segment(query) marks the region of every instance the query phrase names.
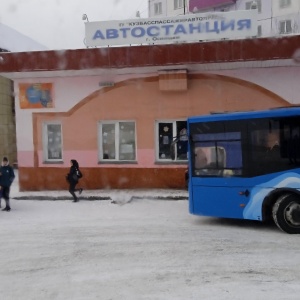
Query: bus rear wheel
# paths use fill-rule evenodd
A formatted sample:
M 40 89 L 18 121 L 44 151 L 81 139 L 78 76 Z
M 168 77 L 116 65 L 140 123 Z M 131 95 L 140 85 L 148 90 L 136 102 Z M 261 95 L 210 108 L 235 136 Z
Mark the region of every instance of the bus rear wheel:
M 292 194 L 285 194 L 278 198 L 278 199 L 273 207 L 272 211 L 273 219 L 276 225 L 283 231 L 290 234 L 300 234 L 300 197 Z

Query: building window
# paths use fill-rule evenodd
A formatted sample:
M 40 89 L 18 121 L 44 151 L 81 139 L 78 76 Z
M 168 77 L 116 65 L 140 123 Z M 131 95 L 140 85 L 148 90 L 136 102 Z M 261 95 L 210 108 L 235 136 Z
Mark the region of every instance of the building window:
M 131 121 L 113 121 L 111 122 L 106 122 L 100 123 L 100 161 L 136 161 L 136 137 L 135 122 Z
M 246 10 L 255 9 L 257 9 L 259 14 L 260 12 L 261 14 L 261 0 L 256 0 L 258 1 L 252 1 L 246 2 Z
M 290 6 L 291 4 L 291 0 L 280 0 L 279 3 L 279 7 L 281 8 L 285 8 Z
M 154 3 L 154 15 L 158 15 L 162 14 L 162 2 L 157 2 L 159 3 Z
M 43 125 L 43 142 L 44 160 L 50 162 L 62 161 L 62 127 L 60 123 L 48 123 Z
M 183 2 L 185 1 L 181 0 L 174 0 L 174 7 L 175 11 L 177 9 L 183 8 L 184 3 Z
M 230 10 L 227 8 L 220 8 L 220 12 L 225 12 Z
M 283 20 L 285 21 L 280 21 L 279 24 L 279 33 L 281 34 L 285 34 L 292 33 L 292 24 L 291 20 Z
M 187 150 L 188 140 L 186 128 L 187 128 L 187 121 L 159 121 L 156 125 L 157 155 L 156 159 L 159 161 L 170 161 L 172 160 L 183 161 L 187 160 Z M 177 140 L 175 149 L 174 158 L 172 155 L 171 145 L 174 140 Z
M 262 35 L 262 27 L 260 24 L 258 27 L 257 37 L 261 37 Z

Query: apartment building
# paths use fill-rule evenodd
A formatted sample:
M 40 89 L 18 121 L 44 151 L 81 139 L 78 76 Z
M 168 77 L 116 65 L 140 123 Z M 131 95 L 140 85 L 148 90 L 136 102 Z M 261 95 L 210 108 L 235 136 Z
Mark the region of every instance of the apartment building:
M 300 0 L 273 0 L 272 3 L 272 23 L 271 21 L 272 31 L 273 35 L 280 35 L 299 34 L 300 30 Z
M 149 17 L 152 18 L 159 17 L 176 16 L 184 14 L 189 14 L 209 12 L 222 12 L 239 10 L 258 9 L 258 22 L 257 35 L 258 37 L 279 36 L 293 34 L 299 34 L 300 30 L 300 0 L 218 0 L 149 0 Z
M 148 5 L 149 9 L 149 16 L 150 18 L 155 17 L 159 17 L 174 16 L 183 15 L 189 13 L 188 8 L 188 1 L 186 0 L 149 0 Z

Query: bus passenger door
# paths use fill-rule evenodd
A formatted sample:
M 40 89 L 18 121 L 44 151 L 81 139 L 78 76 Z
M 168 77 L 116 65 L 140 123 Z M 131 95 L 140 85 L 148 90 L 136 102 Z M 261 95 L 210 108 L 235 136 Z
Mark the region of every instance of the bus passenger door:
M 193 135 L 194 141 L 191 154 L 192 156 L 191 164 L 192 174 L 189 188 L 191 193 L 190 202 L 190 211 L 195 214 L 220 217 L 235 218 L 243 218 L 243 209 L 246 205 L 248 201 L 249 190 L 247 180 L 241 176 L 243 167 L 241 132 L 231 132 L 205 133 Z
M 193 177 L 191 182 L 192 190 L 192 195 L 190 203 L 190 212 L 197 215 L 202 215 L 218 217 L 232 218 L 236 218 L 240 219 L 243 218 L 243 211 L 249 201 L 250 189 L 246 184 L 246 179 L 234 177 L 212 178 L 207 177 L 203 178 L 197 178 Z

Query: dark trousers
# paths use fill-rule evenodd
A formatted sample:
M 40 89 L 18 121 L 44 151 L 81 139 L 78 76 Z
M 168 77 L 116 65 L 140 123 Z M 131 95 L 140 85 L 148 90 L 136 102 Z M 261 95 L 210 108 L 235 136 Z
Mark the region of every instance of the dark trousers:
M 1 190 L 1 199 L 3 196 L 4 200 L 5 198 L 6 208 L 10 208 L 9 198 L 10 192 L 10 187 L 7 187 L 3 186 Z
M 75 193 L 75 192 L 79 190 L 75 188 L 77 187 L 76 186 L 78 182 L 70 182 L 69 189 L 70 194 L 73 196 L 74 200 L 75 201 L 79 200 L 78 199 Z

